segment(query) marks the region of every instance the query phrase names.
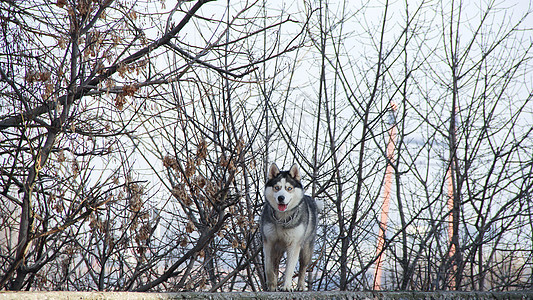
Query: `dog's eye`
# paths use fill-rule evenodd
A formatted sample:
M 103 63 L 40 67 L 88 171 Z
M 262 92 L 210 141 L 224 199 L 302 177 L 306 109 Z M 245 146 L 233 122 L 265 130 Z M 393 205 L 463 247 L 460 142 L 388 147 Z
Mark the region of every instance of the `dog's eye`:
M 286 187 L 287 192 L 288 191 L 290 191 L 294 188 L 290 187 Z
M 274 186 L 274 190 L 278 191 L 282 188 L 280 186 Z

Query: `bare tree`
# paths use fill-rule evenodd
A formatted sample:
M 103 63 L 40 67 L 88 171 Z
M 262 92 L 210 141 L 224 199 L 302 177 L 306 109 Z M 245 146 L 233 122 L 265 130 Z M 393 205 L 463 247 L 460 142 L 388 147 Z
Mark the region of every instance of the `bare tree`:
M 318 288 L 371 288 L 374 264 L 379 254 L 375 252 L 380 194 L 387 164 L 393 164 L 395 184 L 392 192 L 396 201 L 392 204 L 383 252 L 388 256 L 383 287 L 391 289 L 500 289 L 496 285 L 486 286 L 481 279 L 493 269 L 491 262 L 499 251 L 517 251 L 519 247 L 502 242 L 513 236 L 526 243 L 521 252 L 521 272 L 512 278 L 524 288 L 530 285 L 526 280 L 531 264 L 525 254 L 530 248 L 529 239 L 510 224 L 530 218 L 529 207 L 524 207 L 531 192 L 530 157 L 524 153 L 532 147 L 528 141 L 531 131 L 527 121 L 531 114 L 531 90 L 524 76 L 530 66 L 531 50 L 527 39 L 530 32 L 524 21 L 531 17 L 529 10 L 519 17 L 505 18 L 495 2 L 479 8 L 473 8 L 462 2 L 446 3 L 422 1 L 416 5 L 386 2 L 380 8 L 360 6 L 354 9 L 345 4 L 319 3 L 309 27 L 309 36 L 317 54 L 315 69 L 316 101 L 295 112 L 294 120 L 312 114 L 314 130 L 286 131 L 299 139 L 287 145 L 315 145 L 312 151 L 296 152 L 300 161 L 308 163 L 308 170 L 320 170 L 311 174 L 313 196 L 325 199 L 330 205 L 324 216 L 327 230 L 319 264 L 330 272 L 317 274 Z M 394 162 L 388 159 L 385 151 L 389 127 L 387 118 L 390 101 L 400 104 L 396 122 L 398 130 Z M 492 255 L 482 250 L 483 245 L 494 250 Z M 446 234 L 450 220 L 451 235 Z M 452 200 L 450 209 L 447 204 L 448 196 Z M 503 245 L 497 251 L 493 245 Z
M 143 107 L 143 99 L 138 97 L 142 88 L 180 80 L 176 73 L 152 73 L 155 60 L 164 46 L 179 51 L 189 65 L 196 63 L 212 68 L 209 64 L 195 58 L 172 41 L 207 1 L 199 1 L 190 5 L 180 3 L 166 14 L 169 19 L 159 38 L 149 38 L 151 29 L 141 27 L 153 17 L 121 1 L 58 1 L 54 4 L 35 1 L 3 2 L 2 7 L 2 46 L 4 50 L 1 67 L 3 104 L 0 125 L 2 132 L 1 152 L 3 161 L 1 170 L 3 211 L 2 266 L 1 287 L 11 289 L 51 288 L 56 289 L 107 289 L 111 286 L 120 289 L 132 287 L 147 270 L 146 265 L 140 263 L 146 254 L 146 245 L 161 216 L 150 207 L 143 181 L 137 181 L 132 158 L 134 154 L 124 138 L 136 134 L 131 122 Z M 190 254 L 199 252 L 228 216 L 221 215 L 216 227 L 208 229 Z M 54 279 L 42 276 L 43 271 L 61 270 Z M 145 286 L 154 286 L 165 279 L 160 277 Z M 171 20 L 174 15 L 182 15 L 176 24 Z M 175 272 L 171 266 L 166 273 Z

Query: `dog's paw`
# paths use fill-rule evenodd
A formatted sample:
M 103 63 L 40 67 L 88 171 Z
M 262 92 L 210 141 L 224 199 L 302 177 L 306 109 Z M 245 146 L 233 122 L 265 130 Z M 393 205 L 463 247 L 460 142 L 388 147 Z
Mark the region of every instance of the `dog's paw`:
M 270 292 L 276 292 L 278 289 L 276 285 L 270 285 L 267 287 L 267 291 Z
M 291 286 L 283 286 L 281 289 L 281 291 L 286 292 L 290 292 L 294 291 L 294 288 Z

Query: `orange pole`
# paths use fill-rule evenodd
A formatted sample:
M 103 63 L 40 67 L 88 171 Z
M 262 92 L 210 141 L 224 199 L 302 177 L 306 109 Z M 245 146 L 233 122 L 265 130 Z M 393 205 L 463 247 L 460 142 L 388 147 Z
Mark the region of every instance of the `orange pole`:
M 453 230 L 453 186 L 451 170 L 451 163 L 448 169 L 446 177 L 448 189 L 448 195 L 447 206 L 449 211 L 448 216 L 448 235 L 450 244 L 452 244 Z M 449 255 L 452 256 L 453 253 L 451 251 L 455 249 L 451 248 Z
M 392 113 L 391 128 L 389 131 L 389 140 L 387 146 L 387 155 L 388 161 L 386 169 L 383 194 L 383 200 L 377 244 L 376 254 L 377 258 L 375 265 L 374 290 L 381 290 L 381 283 L 384 246 L 386 229 L 390 204 L 390 197 L 392 182 L 393 169 L 392 164 L 394 161 L 394 154 L 396 134 L 396 128 L 394 114 L 397 108 L 396 103 L 391 103 Z
M 449 253 L 448 254 L 450 258 L 454 257 L 456 251 L 455 246 L 453 242 L 453 228 L 454 216 L 453 218 L 454 199 L 453 184 L 451 163 L 450 161 L 450 165 L 447 171 L 446 180 L 447 180 L 448 192 L 447 207 L 449 211 L 448 216 L 448 236 L 450 247 Z M 449 285 L 450 289 L 455 290 L 455 283 L 453 279 L 457 267 L 454 263 L 453 272 L 449 274 Z
M 455 162 L 452 154 L 450 152 L 450 159 L 448 168 L 446 176 L 448 191 L 447 207 L 449 211 L 448 214 L 448 237 L 450 246 L 448 255 L 452 264 L 452 270 L 449 274 L 449 288 L 452 290 L 456 290 L 456 287 L 454 278 L 457 272 L 457 264 L 454 258 L 456 254 L 457 249 L 455 244 L 453 240 L 454 232 L 454 221 L 459 221 L 454 219 L 454 195 L 455 197 L 454 188 L 454 184 L 452 170 L 452 166 L 457 167 L 457 165 L 454 165 Z M 455 107 L 455 113 L 452 117 L 455 119 L 458 113 L 458 106 L 453 105 L 452 107 Z M 456 122 L 452 122 L 453 127 L 449 130 L 453 130 L 453 134 L 455 135 L 456 127 Z

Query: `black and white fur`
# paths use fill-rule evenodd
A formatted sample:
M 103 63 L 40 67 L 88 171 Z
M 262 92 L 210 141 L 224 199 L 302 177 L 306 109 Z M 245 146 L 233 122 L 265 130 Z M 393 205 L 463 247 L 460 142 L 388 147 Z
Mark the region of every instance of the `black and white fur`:
M 264 192 L 266 200 L 261 217 L 260 226 L 263 242 L 263 246 L 265 269 L 268 290 L 273 291 L 277 290 L 280 260 L 285 252 L 287 253 L 285 279 L 282 290 L 293 290 L 292 279 L 297 262 L 299 261 L 299 271 L 297 289 L 304 290 L 306 268 L 311 260 L 314 248 L 314 242 L 316 234 L 318 209 L 317 204 L 310 196 L 304 195 L 300 173 L 297 165 L 293 165 L 289 171 L 280 171 L 276 164 L 272 164 L 269 170 Z

